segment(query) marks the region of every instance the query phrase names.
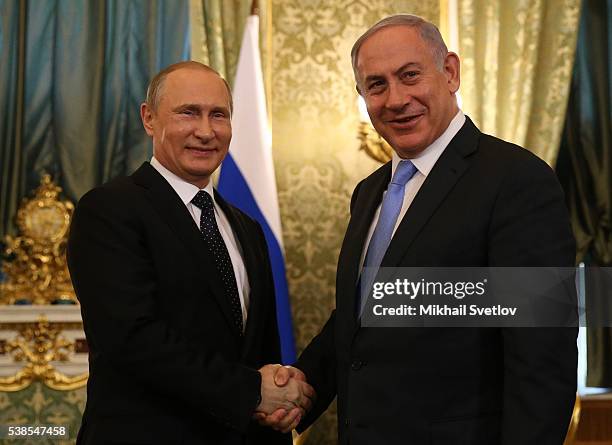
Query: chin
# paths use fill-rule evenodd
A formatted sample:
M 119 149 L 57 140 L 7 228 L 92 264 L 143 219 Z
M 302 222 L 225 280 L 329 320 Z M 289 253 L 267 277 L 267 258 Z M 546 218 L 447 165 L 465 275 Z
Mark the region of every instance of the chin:
M 421 152 L 425 147 L 421 141 L 400 140 L 392 141 L 390 144 L 400 157 L 406 158 L 408 157 L 412 157 Z

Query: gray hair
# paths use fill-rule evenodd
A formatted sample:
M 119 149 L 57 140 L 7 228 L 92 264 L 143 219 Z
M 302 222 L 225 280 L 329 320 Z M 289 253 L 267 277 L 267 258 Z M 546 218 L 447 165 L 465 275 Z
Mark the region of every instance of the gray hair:
M 416 28 L 424 42 L 430 47 L 435 64 L 440 71 L 443 69 L 444 63 L 448 50 L 446 45 L 437 27 L 433 24 L 416 15 L 402 14 L 397 14 L 383 19 L 376 23 L 357 39 L 352 48 L 351 53 L 351 58 L 352 66 L 356 82 L 359 83 L 357 68 L 358 57 L 360 48 L 365 40 L 381 29 L 392 26 L 406 26 Z

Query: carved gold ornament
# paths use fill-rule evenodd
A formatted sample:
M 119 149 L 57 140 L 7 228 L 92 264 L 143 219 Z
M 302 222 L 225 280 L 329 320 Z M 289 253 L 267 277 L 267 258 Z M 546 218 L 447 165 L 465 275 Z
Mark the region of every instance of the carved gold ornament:
M 4 253 L 5 258 L 2 263 L 2 269 L 7 281 L 0 284 L 0 304 L 13 304 L 20 301 L 25 301 L 35 304 L 48 304 L 59 301 L 77 302 L 67 267 L 65 255 L 68 230 L 74 207 L 70 201 L 59 201 L 58 197 L 62 189 L 52 182 L 49 175 L 43 175 L 40 186 L 36 189 L 34 198 L 24 200 L 17 213 L 18 237 L 5 236 L 6 247 Z
M 392 148 L 376 131 L 369 122 L 362 122 L 359 123 L 359 131 L 358 135 L 360 142 L 360 150 L 366 151 L 366 154 L 375 160 L 383 164 L 391 160 L 392 156 Z
M 67 362 L 75 349 L 75 342 L 71 341 L 60 335 L 62 328 L 69 328 L 74 326 L 60 326 L 56 324 L 50 324 L 44 316 L 40 316 L 36 323 L 23 323 L 10 326 L 18 331 L 18 335 L 11 340 L 5 341 L 4 352 L 11 355 L 15 363 L 25 362 L 24 367 L 14 375 L 9 377 L 0 377 L 0 391 L 18 391 L 28 387 L 33 381 L 41 381 L 47 386 L 56 390 L 72 390 L 83 386 L 87 383 L 88 372 L 74 376 L 67 376 L 57 371 L 51 362 Z M 76 323 L 74 327 L 79 327 L 80 323 Z

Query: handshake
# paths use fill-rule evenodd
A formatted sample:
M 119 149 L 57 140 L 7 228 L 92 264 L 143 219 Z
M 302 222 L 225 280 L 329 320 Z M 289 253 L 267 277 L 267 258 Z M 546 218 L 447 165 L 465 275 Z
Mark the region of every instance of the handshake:
M 316 397 L 314 389 L 307 383 L 304 373 L 295 367 L 269 364 L 259 369 L 262 378 L 261 383 L 261 400 L 253 416 L 261 425 L 270 427 L 278 431 L 285 433 L 293 430 L 300 422 L 305 413 L 310 410 Z

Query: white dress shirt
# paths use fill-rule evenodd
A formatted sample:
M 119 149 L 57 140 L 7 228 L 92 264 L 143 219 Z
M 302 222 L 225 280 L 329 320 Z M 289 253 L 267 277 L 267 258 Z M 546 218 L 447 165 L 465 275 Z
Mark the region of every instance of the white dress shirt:
M 214 211 L 216 222 L 229 254 L 232 264 L 237 283 L 238 292 L 241 305 L 243 320 L 243 330 L 246 326 L 249 300 L 250 287 L 247 274 L 242 255 L 242 249 L 227 218 L 215 199 L 211 180 L 203 190 L 211 196 L 214 206 Z M 200 190 L 198 187 L 184 180 L 166 168 L 154 157 L 151 158 L 151 164 L 164 178 L 174 190 L 187 208 L 192 217 L 199 231 L 200 223 L 201 209 L 191 203 L 191 201 Z
M 462 111 L 459 110 L 446 129 L 437 139 L 414 158 L 410 159 L 417 169 L 416 173 L 408 182 L 405 187 L 405 193 L 401 209 L 393 231 L 394 234 L 426 178 L 445 149 L 464 124 L 466 119 Z M 361 271 L 370 241 L 378 221 L 382 203 L 382 200 L 376 211 L 369 229 L 362 251 L 359 270 Z M 399 163 L 402 159 L 393 150 L 392 159 L 392 166 L 391 179 Z

